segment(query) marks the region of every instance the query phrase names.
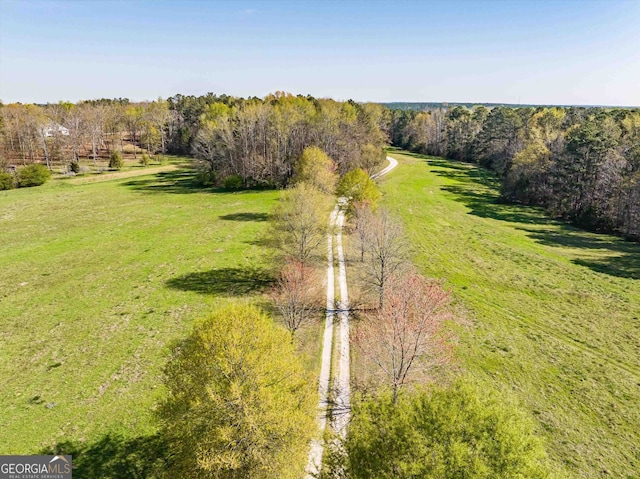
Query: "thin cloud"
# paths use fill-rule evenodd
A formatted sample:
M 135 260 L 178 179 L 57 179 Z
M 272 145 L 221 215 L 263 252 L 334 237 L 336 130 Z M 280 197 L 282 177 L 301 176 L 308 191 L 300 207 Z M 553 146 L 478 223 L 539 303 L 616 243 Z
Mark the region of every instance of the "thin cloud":
M 240 12 L 246 15 L 252 15 L 257 12 L 257 10 L 252 8 L 246 8 L 248 9 L 244 9 Z

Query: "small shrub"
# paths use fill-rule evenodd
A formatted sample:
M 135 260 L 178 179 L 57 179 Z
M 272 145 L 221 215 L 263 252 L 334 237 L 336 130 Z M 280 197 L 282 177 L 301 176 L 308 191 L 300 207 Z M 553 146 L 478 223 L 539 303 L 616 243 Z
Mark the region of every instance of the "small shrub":
M 0 172 L 0 190 L 6 190 L 13 189 L 14 187 L 14 181 L 13 177 L 10 173 Z
M 242 189 L 243 185 L 243 180 L 241 176 L 236 174 L 237 175 L 231 175 L 224 179 L 224 188 L 228 190 L 238 190 Z
M 110 168 L 118 170 L 122 168 L 124 165 L 124 161 L 122 157 L 122 154 L 118 151 L 113 151 L 110 156 L 109 167 Z
M 217 176 L 215 172 L 211 170 L 202 168 L 197 171 L 196 176 L 196 181 L 203 186 L 214 186 L 217 182 Z
M 150 156 L 145 153 L 143 153 L 139 161 L 140 164 L 144 167 L 148 166 L 150 161 Z
M 75 161 L 72 161 L 69 166 L 70 171 L 76 174 L 78 174 L 79 173 L 81 168 L 79 162 Z
M 43 184 L 50 178 L 51 174 L 49 170 L 44 165 L 38 164 L 32 164 L 20 169 L 17 174 L 17 182 L 19 187 L 25 187 L 38 186 Z

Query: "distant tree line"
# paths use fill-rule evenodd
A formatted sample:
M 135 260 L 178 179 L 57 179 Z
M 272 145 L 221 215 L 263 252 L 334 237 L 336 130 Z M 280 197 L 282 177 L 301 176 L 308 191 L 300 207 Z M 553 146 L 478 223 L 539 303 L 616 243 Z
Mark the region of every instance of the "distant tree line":
M 202 176 L 215 184 L 230 176 L 239 176 L 243 186 L 267 185 L 285 186 L 292 177 L 294 163 L 307 146 L 318 146 L 335 161 L 340 174 L 359 166 L 367 171 L 384 160 L 384 148 L 388 140 L 384 128 L 388 111 L 379 105 L 336 101 L 278 92 L 263 98 L 240 98 L 223 95 L 186 96 L 180 95 L 151 102 L 133 103 L 126 99 L 103 99 L 72 103 L 66 102 L 44 105 L 18 104 L 0 105 L 0 167 L 40 162 L 51 168 L 53 164 L 69 165 L 85 157 L 95 162 L 102 156 L 108 158 L 113 151 L 124 152 L 125 148 L 137 159 L 138 149 L 146 150 L 146 154 L 169 153 L 192 155 L 199 159 Z
M 636 109 L 561 107 L 434 107 L 421 111 L 406 109 L 391 110 L 380 105 L 338 101 L 277 92 L 264 98 L 240 98 L 210 93 L 202 96 L 176 95 L 165 100 L 134 103 L 125 98 L 42 105 L 0 104 L 0 169 L 36 163 L 77 169 L 80 158 L 94 162 L 111 157 L 114 152 L 152 155 L 158 153 L 190 154 L 197 158 L 202 183 L 243 187 L 266 186 L 283 187 L 293 179 L 295 163 L 306 147 L 317 146 L 330 157 L 340 175 L 357 168 L 371 173 L 384 159 L 383 147 L 388 143 L 417 152 L 474 162 L 493 170 L 500 176 L 504 200 L 545 207 L 550 213 L 596 231 L 609 232 L 640 240 L 640 111 Z
M 550 213 L 592 230 L 619 234 L 634 240 L 640 240 L 640 111 L 636 109 L 571 108 L 514 108 L 498 107 L 491 109 L 479 106 L 472 109 L 458 106 L 449 109 L 439 108 L 421 112 L 404 110 L 393 110 L 390 131 L 392 144 L 417 152 L 459 160 L 475 162 L 496 172 L 501 180 L 503 197 L 510 201 L 545 207 Z

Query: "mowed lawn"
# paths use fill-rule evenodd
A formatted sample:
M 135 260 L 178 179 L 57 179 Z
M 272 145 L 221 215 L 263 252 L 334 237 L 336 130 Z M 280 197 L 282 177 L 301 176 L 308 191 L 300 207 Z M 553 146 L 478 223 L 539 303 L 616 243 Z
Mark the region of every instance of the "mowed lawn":
M 488 172 L 466 164 L 398 152 L 392 154 L 401 162 L 397 170 L 383 180 L 384 204 L 401 216 L 412 244 L 415 263 L 429 277 L 445 278 L 455 297 L 468 310 L 468 325 L 458 326 L 457 364 L 482 385 L 512 392 L 539 422 L 540 432 L 547 437 L 550 456 L 576 478 L 614 477 L 619 478 L 639 477 L 640 465 L 640 246 L 606 235 L 593 234 L 549 219 L 540 209 L 499 204 L 495 179 Z
M 84 184 L 57 179 L 43 186 L 0 193 L 0 454 L 32 454 L 63 441 L 84 441 L 99 444 L 107 436 L 133 438 L 154 432 L 153 408 L 162 393 L 162 368 L 173 345 L 188 334 L 194 321 L 220 302 L 234 298 L 257 299 L 273 277 L 261 239 L 267 227 L 267 219 L 280 193 L 276 191 L 227 193 L 198 188 L 189 169 L 181 168 L 147 176 Z

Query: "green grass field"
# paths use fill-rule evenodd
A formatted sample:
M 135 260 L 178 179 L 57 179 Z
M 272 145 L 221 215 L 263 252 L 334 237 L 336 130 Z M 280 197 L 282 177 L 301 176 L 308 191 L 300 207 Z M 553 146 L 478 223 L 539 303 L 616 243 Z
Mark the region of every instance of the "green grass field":
M 75 180 L 54 180 L 41 187 L 0 192 L 0 442 L 0 454 L 29 454 L 65 441 L 85 441 L 88 451 L 103 459 L 114 451 L 108 447 L 135 447 L 136 439 L 154 432 L 153 407 L 162 392 L 161 373 L 173 344 L 187 335 L 193 322 L 219 302 L 234 298 L 257 298 L 271 280 L 270 261 L 261 241 L 270 212 L 280 193 L 276 191 L 227 193 L 201 189 L 193 182 L 190 170 L 182 168 L 144 176 L 81 184 Z
M 457 362 L 459 366 L 482 385 L 512 392 L 538 421 L 541 433 L 547 437 L 550 457 L 576 478 L 614 477 L 619 478 L 639 477 L 640 465 L 640 246 L 609 236 L 588 233 L 548 218 L 540 209 L 498 203 L 497 183 L 491 174 L 470 165 L 398 152 L 393 154 L 402 164 L 383 181 L 384 204 L 402 217 L 412 244 L 415 263 L 428 276 L 446 279 L 457 301 L 468 311 L 468 326 L 458 326 Z

